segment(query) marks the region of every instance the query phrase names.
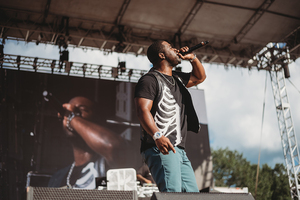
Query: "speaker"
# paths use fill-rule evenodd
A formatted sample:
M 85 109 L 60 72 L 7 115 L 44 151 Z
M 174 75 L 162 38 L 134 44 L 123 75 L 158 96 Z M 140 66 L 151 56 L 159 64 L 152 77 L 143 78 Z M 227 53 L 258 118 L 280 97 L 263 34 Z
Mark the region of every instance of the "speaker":
M 27 200 L 82 200 L 86 199 L 91 200 L 138 200 L 137 193 L 136 191 L 115 191 L 99 190 L 77 189 L 70 189 L 39 187 L 28 187 L 27 190 Z
M 249 193 L 191 193 L 163 192 L 154 192 L 151 198 L 151 200 L 184 200 L 182 199 L 191 200 L 254 200 L 253 196 Z

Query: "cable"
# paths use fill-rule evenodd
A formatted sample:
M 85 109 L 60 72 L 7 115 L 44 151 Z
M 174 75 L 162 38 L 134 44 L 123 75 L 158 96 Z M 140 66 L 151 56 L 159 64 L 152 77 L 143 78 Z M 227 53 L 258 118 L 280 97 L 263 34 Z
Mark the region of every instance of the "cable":
M 300 90 L 288 79 L 287 79 L 295 88 L 300 94 Z
M 261 131 L 260 140 L 259 150 L 258 161 L 257 168 L 256 177 L 255 192 L 255 197 L 254 197 L 256 200 L 257 188 L 258 184 L 259 170 L 260 159 L 261 151 L 261 142 L 262 138 L 263 126 L 264 119 L 265 105 L 266 92 L 267 84 L 267 77 L 268 71 L 266 71 L 265 87 L 264 92 L 263 110 L 262 115 Z

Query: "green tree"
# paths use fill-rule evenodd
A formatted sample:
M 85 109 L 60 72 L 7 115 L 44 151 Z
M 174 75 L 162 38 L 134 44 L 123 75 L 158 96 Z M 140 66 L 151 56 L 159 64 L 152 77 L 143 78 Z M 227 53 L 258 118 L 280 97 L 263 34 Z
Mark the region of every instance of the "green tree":
M 272 173 L 273 178 L 273 182 L 271 188 L 273 192 L 272 197 L 272 199 L 277 200 L 285 200 L 290 199 L 290 193 L 289 186 L 288 177 L 286 173 L 286 170 L 283 164 L 276 164 L 273 170 L 273 175 Z
M 248 162 L 245 158 L 244 159 L 242 154 L 241 154 L 236 151 L 230 151 L 228 148 L 224 149 L 221 148 L 217 150 L 212 150 L 213 164 L 213 173 L 215 181 L 215 185 L 218 186 L 228 186 L 226 187 L 234 186 L 239 187 L 243 185 L 248 185 L 253 181 L 252 177 L 256 175 L 252 173 L 250 162 Z
M 249 192 L 255 195 L 255 189 L 257 165 L 251 163 L 244 158 L 243 159 L 243 154 L 236 151 L 232 151 L 227 148 L 223 149 L 221 148 L 217 150 L 212 149 L 213 165 L 213 173 L 216 186 L 227 187 L 248 187 Z M 290 194 L 288 183 L 288 177 L 286 173 L 285 167 L 281 164 L 276 164 L 274 169 L 265 164 L 259 169 L 258 188 L 257 186 L 256 200 L 266 200 L 264 199 L 280 200 L 291 199 Z

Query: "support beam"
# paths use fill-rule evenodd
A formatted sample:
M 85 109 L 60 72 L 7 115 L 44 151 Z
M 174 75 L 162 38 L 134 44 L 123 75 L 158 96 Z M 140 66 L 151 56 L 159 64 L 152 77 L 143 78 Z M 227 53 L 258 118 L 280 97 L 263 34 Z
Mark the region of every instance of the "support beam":
M 123 17 L 131 0 L 124 0 L 124 1 L 118 15 L 115 23 L 116 25 L 120 25 Z
M 28 30 L 27 32 L 24 40 L 27 42 L 28 42 L 29 35 L 30 31 Z
M 3 38 L 4 32 L 4 27 L 2 27 L 1 30 L 0 34 L 0 38 Z
M 205 57 L 204 55 L 201 59 L 201 62 L 204 62 L 207 58 L 206 54 Z
M 218 58 L 218 55 L 215 55 L 213 58 L 208 61 L 210 63 L 214 61 L 214 60 Z
M 51 1 L 52 0 L 47 0 L 47 3 L 45 7 L 43 19 L 42 23 L 46 23 L 45 22 L 49 12 Z
M 242 28 L 237 35 L 233 38 L 234 43 L 239 43 L 244 37 L 251 29 L 254 25 L 260 18 L 270 6 L 274 1 L 275 0 L 265 0 L 262 4 L 256 11 L 252 16 Z
M 190 24 L 194 18 L 197 13 L 200 9 L 203 4 L 203 0 L 197 0 L 190 11 L 180 27 L 177 32 L 180 36 L 181 35 L 185 32 L 187 28 Z
M 82 37 L 77 45 L 77 47 L 80 47 L 83 41 L 84 41 L 84 37 Z
M 122 52 L 125 53 L 126 53 L 130 50 L 131 46 L 130 44 L 127 44 L 125 48 L 124 48 Z
M 234 57 L 230 59 L 226 64 L 230 64 L 233 63 L 236 59 L 236 57 Z
M 56 42 L 57 34 L 54 33 L 52 36 L 51 41 L 50 42 L 55 44 Z
M 283 37 L 282 41 L 286 42 L 288 47 L 289 47 L 290 51 L 289 50 L 292 61 L 293 60 L 295 60 L 297 58 L 300 53 L 300 26 L 298 27 L 290 33 L 284 38 Z
M 205 1 L 206 4 L 211 4 L 223 6 L 234 8 L 247 10 L 256 11 L 256 10 L 257 9 L 253 8 L 242 6 L 235 5 L 223 3 L 211 1 Z M 267 10 L 263 10 L 267 13 L 274 14 L 274 15 L 286 17 L 292 19 L 300 20 L 300 18 L 295 16 L 285 14 L 272 11 Z
M 103 42 L 100 48 L 100 49 L 104 49 L 105 46 L 107 42 L 106 40 L 104 41 Z
M 144 48 L 142 47 L 140 47 L 138 51 L 135 53 L 138 55 L 142 53 L 140 52 L 142 52 Z
M 243 60 L 239 60 L 236 64 L 237 65 L 241 65 L 243 62 Z

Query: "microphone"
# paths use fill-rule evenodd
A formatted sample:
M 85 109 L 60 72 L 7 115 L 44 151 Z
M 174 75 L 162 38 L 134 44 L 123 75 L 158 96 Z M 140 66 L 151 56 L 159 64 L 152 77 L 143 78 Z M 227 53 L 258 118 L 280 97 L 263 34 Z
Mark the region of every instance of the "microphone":
M 63 117 L 66 111 L 62 106 L 62 105 L 58 99 L 52 95 L 53 94 L 45 90 L 43 93 L 44 99 L 45 101 L 49 102 L 49 104 L 53 106 L 60 114 Z
M 184 56 L 185 55 L 192 52 L 193 51 L 199 48 L 204 46 L 210 42 L 208 41 L 203 42 L 202 40 L 202 42 L 194 46 L 193 46 L 190 48 L 189 49 L 187 52 L 184 52 L 180 51 L 179 53 Z

